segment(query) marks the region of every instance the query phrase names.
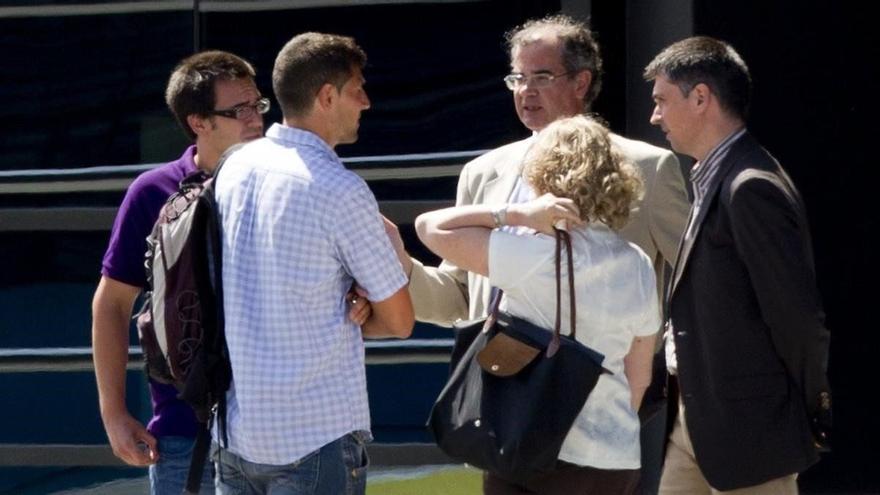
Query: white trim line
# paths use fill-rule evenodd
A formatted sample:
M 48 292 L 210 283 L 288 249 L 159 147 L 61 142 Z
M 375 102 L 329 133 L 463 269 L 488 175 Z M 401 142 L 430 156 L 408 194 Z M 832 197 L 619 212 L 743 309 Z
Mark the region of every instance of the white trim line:
M 93 15 L 127 14 L 168 11 L 194 11 L 194 4 L 192 0 L 155 0 L 151 1 L 137 1 L 96 3 L 66 4 L 62 5 L 47 3 L 36 5 L 9 7 L 0 7 L 0 18 L 43 17 L 59 17 Z M 238 12 L 280 10 L 293 10 L 322 7 L 347 7 L 373 5 L 435 3 L 468 3 L 487 0 L 249 0 L 245 1 L 237 0 L 203 0 L 199 5 L 199 12 Z
M 92 355 L 92 347 L 41 347 L 39 348 L 0 348 L 0 358 L 19 357 L 80 357 Z M 454 344 L 454 338 L 428 339 L 422 339 L 365 341 L 365 348 L 370 349 L 400 349 L 423 348 L 451 348 Z M 141 348 L 137 346 L 129 346 L 128 350 L 129 356 L 141 356 Z
M 234 12 L 276 10 L 290 10 L 321 7 L 346 7 L 372 5 L 386 5 L 432 3 L 468 3 L 486 0 L 294 0 L 272 0 L 252 1 L 219 0 L 211 2 L 210 0 L 200 4 L 200 12 Z
M 27 194 L 83 192 L 118 191 L 127 189 L 135 176 L 125 178 L 85 179 L 62 181 L 56 180 L 12 183 L 0 183 L 0 194 Z M 404 180 L 425 179 L 447 177 L 457 177 L 465 164 L 446 165 L 411 167 L 379 168 L 368 168 L 351 170 L 366 181 L 385 180 Z
M 55 176 L 86 175 L 119 172 L 129 172 L 138 173 L 146 171 L 161 165 L 161 163 L 152 163 L 148 164 L 120 165 L 96 166 L 78 168 L 34 169 L 0 170 L 0 179 L 10 177 L 28 177 Z
M 0 178 L 56 176 L 85 175 L 115 173 L 140 173 L 162 165 L 162 163 L 150 163 L 148 164 L 136 164 L 93 166 L 78 168 L 26 169 L 0 170 Z M 486 153 L 489 149 L 478 150 L 445 152 L 379 155 L 340 157 L 341 161 L 346 164 L 357 164 L 395 162 L 401 163 L 424 160 L 434 160 L 439 161 L 452 160 L 471 159 Z
M 144 164 L 85 167 L 81 168 L 0 170 L 0 194 L 26 194 L 113 191 L 125 190 L 138 174 L 162 165 L 159 163 Z M 489 151 L 487 150 L 466 151 L 347 157 L 340 159 L 347 165 L 358 165 L 352 170 L 366 181 L 426 179 L 445 177 L 457 177 L 466 162 Z M 374 164 L 393 164 L 397 166 L 373 167 Z M 421 163 L 417 166 L 407 166 L 407 163 Z M 435 162 L 436 164 L 423 164 L 426 162 Z M 93 175 L 104 177 L 88 178 Z M 34 178 L 38 180 L 21 180 Z
M 94 371 L 91 347 L 69 347 L 67 348 L 22 348 L 0 349 L 0 374 L 12 373 L 57 372 L 90 372 Z M 367 349 L 390 349 L 390 351 L 366 353 L 365 361 L 368 366 L 385 365 L 449 363 L 449 353 L 453 349 L 454 339 L 412 339 L 400 341 L 366 341 L 365 345 Z M 144 371 L 144 365 L 140 347 L 129 347 L 129 357 L 126 368 L 130 371 Z
M 166 0 L 164 1 L 143 1 L 96 3 L 87 3 L 72 5 L 64 5 L 48 4 L 14 7 L 0 7 L 0 18 L 39 17 L 61 17 L 91 15 L 123 14 L 168 11 L 191 11 L 193 7 L 193 2 L 189 0 Z
M 44 207 L 0 208 L 0 232 L 15 231 L 33 232 L 38 231 L 108 231 L 112 227 L 118 208 L 109 206 L 99 207 L 78 206 L 74 207 Z M 436 200 L 382 200 L 378 202 L 380 210 L 383 214 L 395 223 L 412 223 L 417 215 L 427 211 L 448 207 L 454 204 L 452 200 L 440 199 Z

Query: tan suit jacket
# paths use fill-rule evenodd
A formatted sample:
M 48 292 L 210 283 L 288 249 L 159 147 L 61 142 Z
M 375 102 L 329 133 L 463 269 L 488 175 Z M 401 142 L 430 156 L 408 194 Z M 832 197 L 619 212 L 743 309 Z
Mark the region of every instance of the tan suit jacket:
M 680 239 L 685 227 L 689 208 L 684 183 L 677 158 L 671 152 L 640 141 L 631 140 L 612 134 L 612 140 L 617 149 L 641 171 L 645 192 L 630 222 L 620 233 L 623 237 L 639 246 L 654 262 L 658 277 L 658 291 L 662 287 L 664 264 L 674 262 Z M 445 261 L 438 267 L 427 267 L 414 259 L 409 288 L 417 320 L 449 327 L 457 319 L 472 319 L 484 316 L 489 302 L 490 286 L 487 278 L 467 272 Z M 495 149 L 465 164 L 459 179 L 456 205 L 480 204 L 503 204 L 508 202 L 522 168 L 523 159 L 532 141 L 528 138 Z

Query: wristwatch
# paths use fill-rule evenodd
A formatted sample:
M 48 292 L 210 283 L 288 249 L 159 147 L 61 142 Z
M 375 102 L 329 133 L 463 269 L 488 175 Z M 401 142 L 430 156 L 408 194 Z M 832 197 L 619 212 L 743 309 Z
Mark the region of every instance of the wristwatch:
M 496 207 L 491 210 L 492 217 L 495 225 L 495 228 L 499 228 L 505 225 L 507 225 L 506 220 L 506 216 L 508 205 L 509 204 L 506 204 Z

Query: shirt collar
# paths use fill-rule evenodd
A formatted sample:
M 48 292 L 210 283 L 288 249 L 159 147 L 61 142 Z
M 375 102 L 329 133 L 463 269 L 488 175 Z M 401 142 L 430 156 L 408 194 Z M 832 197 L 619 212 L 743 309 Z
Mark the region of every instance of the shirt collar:
M 314 148 L 327 155 L 333 161 L 342 165 L 341 161 L 333 149 L 322 139 L 316 134 L 310 131 L 304 129 L 287 126 L 279 123 L 274 123 L 267 131 L 265 135 L 269 138 L 279 140 L 291 145 L 298 146 L 304 146 Z
M 711 179 L 714 175 L 720 163 L 727 153 L 734 142 L 746 133 L 746 129 L 744 127 L 730 133 L 715 146 L 707 155 L 705 159 L 696 163 L 691 170 L 690 177 L 694 187 L 694 191 L 695 195 L 701 198 L 706 191 L 709 183 Z
M 746 129 L 743 127 L 732 132 L 726 136 L 717 144 L 713 150 L 711 150 L 704 161 L 707 162 L 713 162 L 717 160 L 719 156 L 726 152 L 735 141 L 745 133 Z
M 198 168 L 195 162 L 195 156 L 197 152 L 197 149 L 195 145 L 190 145 L 183 153 L 180 159 L 180 164 L 182 165 L 184 172 L 188 175 L 198 170 Z

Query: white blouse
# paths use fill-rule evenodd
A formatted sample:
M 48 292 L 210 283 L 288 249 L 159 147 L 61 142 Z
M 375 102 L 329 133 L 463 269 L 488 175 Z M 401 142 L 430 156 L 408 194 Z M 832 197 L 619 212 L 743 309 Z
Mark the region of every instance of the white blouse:
M 588 226 L 571 230 L 575 276 L 575 295 L 577 306 L 577 340 L 605 355 L 603 366 L 614 374 L 601 376 L 563 444 L 558 459 L 575 464 L 603 469 L 636 469 L 640 467 L 639 420 L 630 403 L 630 390 L 624 371 L 623 359 L 629 351 L 633 338 L 657 333 L 661 324 L 653 263 L 637 246 L 624 240 L 604 224 L 594 223 Z M 552 331 L 555 321 L 555 238 L 546 235 L 496 230 L 491 233 L 489 249 L 489 278 L 492 285 L 506 291 L 500 309 Z M 569 331 L 567 269 L 563 250 L 562 330 L 566 335 Z

